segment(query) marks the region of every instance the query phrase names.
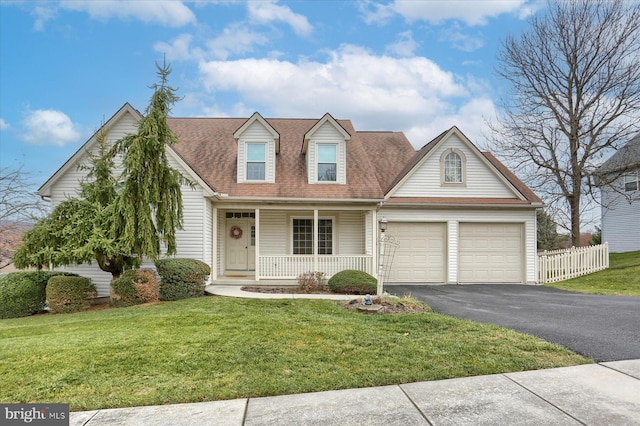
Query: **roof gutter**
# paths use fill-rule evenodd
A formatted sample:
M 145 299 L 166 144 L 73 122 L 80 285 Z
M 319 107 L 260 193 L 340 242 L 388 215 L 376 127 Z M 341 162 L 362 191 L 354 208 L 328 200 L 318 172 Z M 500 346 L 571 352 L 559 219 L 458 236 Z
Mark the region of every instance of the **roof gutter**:
M 288 197 L 246 197 L 230 196 L 227 194 L 215 192 L 214 196 L 215 198 L 222 201 L 237 202 L 249 202 L 272 203 L 353 203 L 361 203 L 363 204 L 382 203 L 382 198 L 368 199 L 321 198 L 310 198 Z

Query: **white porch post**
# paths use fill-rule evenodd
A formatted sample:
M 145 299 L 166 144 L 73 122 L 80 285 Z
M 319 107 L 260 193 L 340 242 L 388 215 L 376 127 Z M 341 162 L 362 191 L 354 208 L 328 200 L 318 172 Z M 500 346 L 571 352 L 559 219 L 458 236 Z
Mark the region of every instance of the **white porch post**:
M 260 243 L 259 245 L 260 239 L 259 237 L 260 233 L 260 209 L 256 208 L 255 211 L 255 221 L 254 225 L 255 233 L 255 244 L 254 248 L 255 254 L 254 252 L 255 260 L 255 280 L 258 281 L 260 280 L 260 264 L 259 260 L 260 256 Z
M 371 270 L 367 271 L 369 273 L 377 278 L 378 278 L 378 223 L 377 210 L 372 208 L 371 213 L 370 233 L 369 238 L 371 242 L 371 250 L 370 254 L 372 255 Z
M 379 221 L 379 227 L 380 235 L 379 237 L 380 247 L 378 267 L 377 288 L 377 295 L 381 296 L 383 292 L 383 283 L 385 275 L 385 270 L 388 270 L 389 266 L 385 264 L 388 260 L 385 256 L 386 241 L 386 237 L 385 232 L 387 228 L 387 219 L 383 216 Z
M 218 246 L 217 242 L 218 238 L 218 209 L 214 207 L 212 209 L 212 250 L 211 269 L 211 273 L 210 280 L 217 280 L 218 278 L 217 248 Z
M 313 224 L 313 260 L 314 258 L 313 264 L 314 268 L 313 270 L 314 272 L 318 271 L 318 237 L 317 239 L 318 233 L 318 209 L 314 209 Z

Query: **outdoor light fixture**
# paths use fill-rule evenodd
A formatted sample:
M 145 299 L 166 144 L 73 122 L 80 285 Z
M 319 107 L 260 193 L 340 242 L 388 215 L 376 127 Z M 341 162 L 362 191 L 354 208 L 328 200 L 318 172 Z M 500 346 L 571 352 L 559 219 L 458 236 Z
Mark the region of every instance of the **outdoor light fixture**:
M 384 233 L 386 231 L 387 227 L 387 221 L 386 217 L 382 217 L 379 221 L 379 225 L 380 231 Z

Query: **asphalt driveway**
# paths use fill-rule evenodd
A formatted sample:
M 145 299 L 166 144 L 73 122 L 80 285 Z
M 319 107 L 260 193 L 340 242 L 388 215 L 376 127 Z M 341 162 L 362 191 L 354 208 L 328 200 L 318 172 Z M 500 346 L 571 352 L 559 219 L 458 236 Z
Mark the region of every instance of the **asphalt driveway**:
M 428 304 L 434 311 L 448 315 L 480 322 L 495 324 L 540 337 L 548 341 L 562 345 L 582 355 L 593 358 L 597 362 L 633 359 L 640 359 L 640 297 L 588 295 L 575 293 L 541 286 L 509 285 L 387 285 L 385 291 L 400 296 L 408 293 Z

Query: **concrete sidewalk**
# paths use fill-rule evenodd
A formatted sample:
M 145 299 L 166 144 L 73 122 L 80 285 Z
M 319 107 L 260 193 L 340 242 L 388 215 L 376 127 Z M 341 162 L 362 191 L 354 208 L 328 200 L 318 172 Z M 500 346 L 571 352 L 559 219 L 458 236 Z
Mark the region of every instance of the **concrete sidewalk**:
M 127 425 L 345 425 L 538 425 L 640 425 L 640 359 L 570 367 L 388 386 L 270 397 L 146 407 L 101 410 L 71 413 L 71 426 Z

